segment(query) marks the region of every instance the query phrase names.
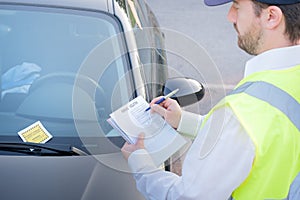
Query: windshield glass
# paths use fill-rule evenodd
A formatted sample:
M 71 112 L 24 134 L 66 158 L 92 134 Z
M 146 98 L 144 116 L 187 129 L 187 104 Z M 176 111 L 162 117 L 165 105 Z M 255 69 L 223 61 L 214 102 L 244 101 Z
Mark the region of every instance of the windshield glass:
M 93 62 L 94 68 L 103 70 L 99 76 L 93 77 L 79 73 L 81 65 L 88 57 L 90 53 L 104 41 L 121 32 L 121 27 L 112 15 L 83 11 L 78 12 L 55 9 L 40 9 L 29 10 L 23 7 L 18 10 L 0 6 L 0 68 L 1 88 L 0 115 L 0 137 L 4 140 L 22 141 L 18 135 L 19 131 L 39 121 L 53 137 L 49 142 L 65 142 L 70 143 L 72 138 L 86 137 L 115 136 L 106 120 L 112 111 L 111 104 L 113 96 L 119 96 L 117 104 L 121 105 L 129 100 L 131 95 L 123 91 L 128 91 L 132 84 L 127 82 L 120 84 L 119 81 L 129 69 L 127 55 L 117 56 L 118 52 L 125 48 L 124 41 L 114 39 L 105 51 L 105 55 L 97 55 L 97 59 Z M 89 110 L 84 106 L 92 104 L 96 111 L 96 118 L 91 119 L 88 115 L 81 114 L 78 118 L 74 117 L 74 107 L 79 107 L 84 111 Z M 116 54 L 117 58 L 108 65 L 102 63 L 102 59 L 109 54 Z M 100 125 L 102 133 L 90 127 Z M 86 91 L 88 87 L 95 88 L 95 92 L 91 93 Z M 75 89 L 79 97 L 74 102 L 74 93 Z M 75 80 L 81 82 L 78 87 L 74 84 Z

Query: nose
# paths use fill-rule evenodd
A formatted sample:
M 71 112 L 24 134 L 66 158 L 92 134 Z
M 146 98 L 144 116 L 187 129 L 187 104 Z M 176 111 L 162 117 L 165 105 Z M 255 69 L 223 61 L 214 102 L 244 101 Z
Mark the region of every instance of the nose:
M 236 21 L 237 15 L 236 10 L 232 4 L 228 12 L 227 17 L 228 21 L 229 21 L 234 24 L 236 23 Z

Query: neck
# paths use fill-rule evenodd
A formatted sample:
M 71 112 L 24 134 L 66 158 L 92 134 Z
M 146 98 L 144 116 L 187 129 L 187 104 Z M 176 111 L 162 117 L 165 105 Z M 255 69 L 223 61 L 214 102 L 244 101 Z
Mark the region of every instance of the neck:
M 290 41 L 287 35 L 283 33 L 279 34 L 277 34 L 274 32 L 270 33 L 265 35 L 263 44 L 261 50 L 259 54 L 269 50 L 274 49 L 286 47 L 292 46 L 296 45 L 296 44 Z M 300 40 L 299 39 L 298 44 L 300 44 Z

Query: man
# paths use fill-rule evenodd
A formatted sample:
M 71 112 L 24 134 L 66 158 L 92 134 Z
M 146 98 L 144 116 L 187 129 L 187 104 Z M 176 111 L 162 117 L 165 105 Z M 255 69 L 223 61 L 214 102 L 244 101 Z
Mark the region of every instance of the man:
M 248 53 L 256 56 L 247 62 L 245 68 L 245 76 L 232 93 L 227 96 L 220 102 L 204 117 L 182 111 L 174 100 L 169 99 L 159 105 L 154 105 L 155 99 L 151 103 L 151 109 L 164 117 L 178 131 L 182 133 L 196 136 L 183 164 L 181 176 L 155 168 L 144 147 L 142 136 L 135 145 L 125 144 L 122 149 L 123 154 L 135 175 L 137 186 L 147 199 L 169 199 L 226 200 L 230 198 L 237 200 L 286 199 L 296 194 L 289 194 L 290 188 L 300 170 L 300 29 L 300 0 L 234 0 L 227 16 L 229 21 L 233 23 L 238 35 L 238 46 Z M 206 4 L 212 6 L 229 2 L 232 0 L 205 0 Z

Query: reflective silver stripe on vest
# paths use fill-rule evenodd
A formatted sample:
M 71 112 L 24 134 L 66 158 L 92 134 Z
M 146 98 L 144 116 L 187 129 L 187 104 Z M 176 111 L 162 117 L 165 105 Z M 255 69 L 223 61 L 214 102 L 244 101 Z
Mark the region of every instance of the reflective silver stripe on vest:
M 300 130 L 300 105 L 293 97 L 283 90 L 269 83 L 261 81 L 257 81 L 259 82 L 247 82 L 243 84 L 236 89 L 232 91 L 229 95 L 241 93 L 245 93 L 252 96 L 269 103 L 270 104 L 274 107 L 278 109 L 287 116 L 290 120 L 298 129 L 299 132 Z M 298 87 L 300 86 L 296 86 L 294 87 Z
M 298 173 L 298 174 L 294 180 L 290 188 L 289 194 L 287 200 L 299 200 L 300 198 L 300 173 Z

